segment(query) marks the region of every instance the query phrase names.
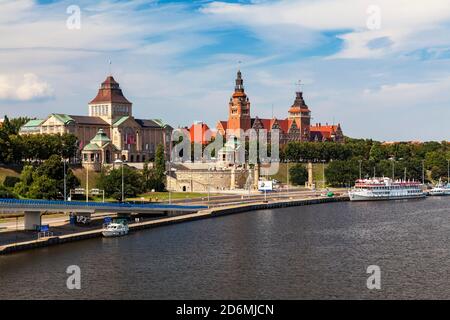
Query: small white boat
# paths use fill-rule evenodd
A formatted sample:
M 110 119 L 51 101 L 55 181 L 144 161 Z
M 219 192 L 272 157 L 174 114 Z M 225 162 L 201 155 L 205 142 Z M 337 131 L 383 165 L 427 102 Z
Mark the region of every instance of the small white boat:
M 103 228 L 102 232 L 103 236 L 108 237 L 115 237 L 122 236 L 128 234 L 129 230 L 128 224 L 123 221 L 119 222 L 114 222 L 110 223 Z
M 429 191 L 429 195 L 432 196 L 450 196 L 450 183 L 449 183 L 446 185 L 443 184 L 442 181 L 438 181 L 440 182 L 433 188 Z

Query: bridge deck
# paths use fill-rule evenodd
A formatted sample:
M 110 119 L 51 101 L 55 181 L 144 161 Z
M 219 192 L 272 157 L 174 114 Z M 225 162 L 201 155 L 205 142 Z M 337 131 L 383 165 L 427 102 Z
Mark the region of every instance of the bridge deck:
M 141 213 L 155 211 L 179 211 L 192 212 L 208 208 L 206 206 L 194 205 L 190 206 L 186 205 L 162 204 L 161 203 L 151 204 L 110 203 L 94 202 L 68 201 L 38 200 L 6 199 L 0 199 L 0 212 L 13 212 L 36 211 L 55 211 L 66 212 L 71 211 L 100 212 L 137 212 Z

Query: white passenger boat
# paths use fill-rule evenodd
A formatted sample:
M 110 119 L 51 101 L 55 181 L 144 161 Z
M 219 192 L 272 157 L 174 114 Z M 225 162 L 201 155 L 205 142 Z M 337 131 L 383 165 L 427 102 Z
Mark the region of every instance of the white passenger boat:
M 384 177 L 382 178 L 360 179 L 356 181 L 355 185 L 349 192 L 349 197 L 351 201 L 387 200 L 389 200 L 419 198 L 424 198 L 427 194 L 423 191 L 422 184 L 416 181 L 408 181 L 398 180 L 394 181 L 389 178 Z
M 447 183 L 447 185 L 443 184 L 442 181 L 438 181 L 440 182 L 433 188 L 429 191 L 429 195 L 432 196 L 450 196 L 450 183 Z
M 115 221 L 108 224 L 103 228 L 102 232 L 103 236 L 108 237 L 113 237 L 122 236 L 128 234 L 129 230 L 129 227 L 125 220 L 121 220 L 119 221 Z

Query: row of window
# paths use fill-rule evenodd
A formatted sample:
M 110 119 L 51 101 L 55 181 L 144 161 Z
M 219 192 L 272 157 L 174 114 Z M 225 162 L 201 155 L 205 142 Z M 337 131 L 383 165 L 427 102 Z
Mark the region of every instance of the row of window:
M 91 107 L 92 109 L 92 116 L 104 116 L 108 115 L 109 111 L 109 106 L 107 105 L 96 105 Z
M 105 116 L 109 115 L 109 105 L 95 105 L 91 107 L 91 112 L 92 116 Z M 130 112 L 130 106 L 124 105 L 114 105 L 112 108 L 113 113 L 116 114 L 129 114 Z
M 146 144 L 144 145 L 143 143 L 142 148 L 143 150 L 153 152 L 155 151 L 155 144 L 151 143 L 152 144 Z M 127 150 L 131 150 L 131 148 L 132 144 L 125 144 L 125 145 L 124 149 Z
M 116 159 L 122 158 L 122 160 L 126 160 L 129 162 L 144 162 L 151 159 L 151 157 L 147 158 L 146 157 L 145 155 L 139 156 L 141 155 L 131 155 L 130 154 L 129 159 L 125 159 L 125 156 L 116 155 Z M 85 153 L 83 156 L 83 161 L 86 162 L 92 162 L 99 163 L 100 161 L 100 156 L 98 153 L 94 153 L 88 154 Z M 109 162 L 112 160 L 108 159 L 104 159 L 107 160 L 104 162 Z

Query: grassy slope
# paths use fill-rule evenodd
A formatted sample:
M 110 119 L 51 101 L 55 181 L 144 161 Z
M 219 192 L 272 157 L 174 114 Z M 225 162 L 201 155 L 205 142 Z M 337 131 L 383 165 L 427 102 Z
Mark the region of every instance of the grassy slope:
M 81 168 L 75 168 L 77 169 L 73 169 L 73 172 L 76 177 L 80 180 L 82 189 L 83 188 L 85 188 L 86 184 L 86 170 L 85 170 Z M 97 183 L 98 178 L 100 174 L 100 173 L 92 171 L 89 171 L 89 189 L 95 188 Z

